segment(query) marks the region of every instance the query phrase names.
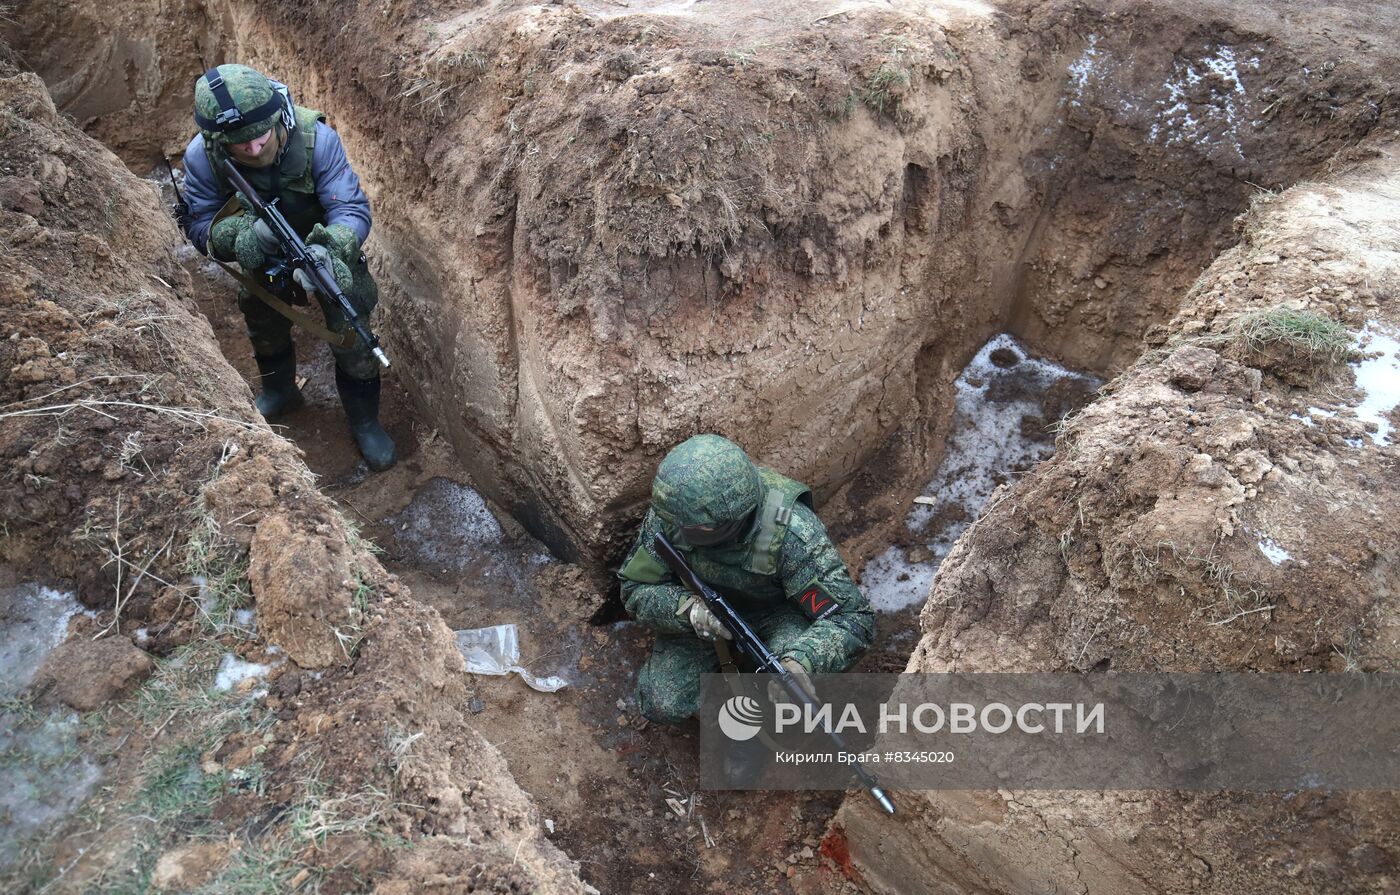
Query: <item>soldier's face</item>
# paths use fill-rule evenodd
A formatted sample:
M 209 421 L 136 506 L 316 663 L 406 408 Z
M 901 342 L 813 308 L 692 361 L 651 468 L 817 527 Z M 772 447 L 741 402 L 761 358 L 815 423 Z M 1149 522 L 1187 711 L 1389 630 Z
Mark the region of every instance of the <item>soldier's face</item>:
M 280 146 L 279 131 L 281 126 L 275 126 L 261 136 L 247 142 L 228 145 L 229 152 L 239 164 L 249 167 L 258 168 L 270 166 L 276 159 Z

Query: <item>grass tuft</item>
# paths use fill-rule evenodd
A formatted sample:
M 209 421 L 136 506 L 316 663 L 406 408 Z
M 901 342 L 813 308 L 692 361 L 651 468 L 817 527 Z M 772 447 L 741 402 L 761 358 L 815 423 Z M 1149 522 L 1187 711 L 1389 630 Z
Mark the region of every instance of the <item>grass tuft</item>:
M 1351 352 L 1351 336 L 1345 326 L 1329 317 L 1314 311 L 1277 306 L 1244 314 L 1235 323 L 1237 339 L 1248 351 L 1266 353 L 1281 346 L 1296 355 L 1305 356 L 1330 364 L 1345 361 Z

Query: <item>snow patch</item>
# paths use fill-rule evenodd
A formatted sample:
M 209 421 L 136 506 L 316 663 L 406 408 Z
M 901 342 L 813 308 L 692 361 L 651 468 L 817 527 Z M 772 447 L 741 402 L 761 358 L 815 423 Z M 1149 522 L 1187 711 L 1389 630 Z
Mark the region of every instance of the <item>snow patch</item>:
M 28 583 L 8 588 L 0 588 L 0 620 L 6 635 L 0 642 L 0 696 L 14 696 L 27 687 L 48 653 L 61 643 L 67 635 L 70 620 L 80 613 L 92 616 L 92 612 L 85 610 L 72 593 L 59 591 L 36 583 Z
M 1198 60 L 1175 59 L 1172 71 L 1163 85 L 1164 97 L 1158 100 L 1154 120 L 1148 135 L 1150 140 L 1164 146 L 1179 146 L 1223 142 L 1230 146 L 1240 159 L 1244 158 L 1239 131 L 1247 96 L 1240 74 L 1241 65 L 1233 47 L 1223 45 Z M 1258 71 L 1260 58 L 1255 55 L 1243 61 L 1245 69 Z
M 1068 70 L 1073 96 L 1070 101 L 1071 105 L 1078 107 L 1093 83 L 1097 83 L 1103 78 L 1101 53 L 1098 48 L 1098 36 L 1092 34 L 1088 37 L 1087 46 L 1078 58 L 1069 66 Z
M 959 537 L 1010 473 L 1027 469 L 1054 453 L 1053 439 L 1043 437 L 1042 404 L 1046 391 L 1062 380 L 1074 380 L 1087 391 L 1097 387 L 1099 381 L 1032 356 L 1012 337 L 1003 333 L 990 339 L 956 379 L 953 422 L 941 465 L 923 491 L 929 502 L 917 502 L 906 518 L 907 529 L 922 541 L 924 550 L 892 547 L 868 561 L 861 575 L 861 587 L 876 609 L 892 613 L 926 598 L 939 565 Z
M 1356 346 L 1368 355 L 1373 355 L 1351 365 L 1355 376 L 1357 389 L 1362 393 L 1363 399 L 1356 409 L 1357 417 L 1364 422 L 1375 422 L 1378 430 L 1369 436 L 1375 444 L 1383 446 L 1391 444 L 1393 429 L 1388 417 L 1400 401 L 1400 341 L 1393 332 L 1384 331 L 1372 320 L 1363 328 Z
M 221 691 L 230 691 L 248 679 L 260 679 L 266 676 L 275 665 L 249 662 L 239 659 L 234 653 L 225 653 L 216 674 L 214 685 L 215 689 Z
M 233 621 L 236 626 L 254 635 L 257 631 L 256 609 L 238 609 L 233 611 Z
M 1261 552 L 1275 566 L 1280 565 L 1284 560 L 1291 559 L 1291 554 L 1271 539 L 1266 537 L 1262 537 L 1258 543 L 1258 547 Z

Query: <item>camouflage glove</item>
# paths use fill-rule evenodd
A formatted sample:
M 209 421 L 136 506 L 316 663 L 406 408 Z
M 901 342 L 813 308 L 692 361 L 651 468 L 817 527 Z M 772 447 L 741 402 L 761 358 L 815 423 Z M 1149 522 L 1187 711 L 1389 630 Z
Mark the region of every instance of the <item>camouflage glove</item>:
M 232 261 L 237 259 L 236 242 L 243 233 L 251 228 L 253 219 L 249 215 L 240 215 L 227 216 L 214 224 L 209 233 L 207 246 L 209 255 L 217 260 Z
M 701 599 L 689 594 L 680 602 L 676 614 L 687 618 L 697 636 L 706 641 L 713 641 L 717 636 L 729 640 L 733 639 L 731 634 L 708 608 Z
M 791 657 L 784 657 L 780 661 L 783 667 L 793 675 L 801 688 L 811 697 L 816 698 L 815 688 L 808 671 L 799 661 Z M 788 703 L 792 701 L 789 692 L 778 677 L 774 676 L 767 688 L 770 701 L 776 704 L 781 703 Z
M 318 223 L 312 229 L 306 240 L 309 245 L 326 246 L 335 257 L 346 265 L 350 265 L 356 262 L 360 253 L 360 241 L 352 228 L 342 224 L 332 224 L 326 227 Z
M 239 232 L 234 244 L 235 255 L 239 263 L 245 270 L 260 271 L 269 265 L 271 259 L 280 253 L 280 248 L 267 225 L 253 217 L 244 229 Z M 271 240 L 271 246 L 266 245 L 264 234 Z
M 345 263 L 332 255 L 331 251 L 323 245 L 315 244 L 308 246 L 308 251 L 331 270 L 337 283 L 343 291 L 348 291 L 353 284 L 353 275 Z M 293 280 L 309 293 L 319 291 L 316 287 L 314 280 L 307 272 L 297 268 L 293 273 Z

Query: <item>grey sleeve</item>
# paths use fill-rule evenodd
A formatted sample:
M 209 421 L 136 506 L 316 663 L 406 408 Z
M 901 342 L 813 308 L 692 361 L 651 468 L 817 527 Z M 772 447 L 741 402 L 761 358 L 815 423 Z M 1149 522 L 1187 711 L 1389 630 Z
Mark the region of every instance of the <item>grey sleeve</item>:
M 188 236 L 197 249 L 207 254 L 207 242 L 210 228 L 216 214 L 233 194 L 232 190 L 223 193 L 209 164 L 202 134 L 197 134 L 189 143 L 184 155 L 185 178 L 184 183 L 184 198 L 189 207 L 190 221 Z
M 360 185 L 359 179 L 350 165 L 341 140 L 333 128 L 322 121 L 316 124 L 315 146 L 313 156 L 313 177 L 316 183 L 318 199 L 326 212 L 325 225 L 340 224 L 352 228 L 362 245 L 369 234 L 372 220 L 369 202 Z

